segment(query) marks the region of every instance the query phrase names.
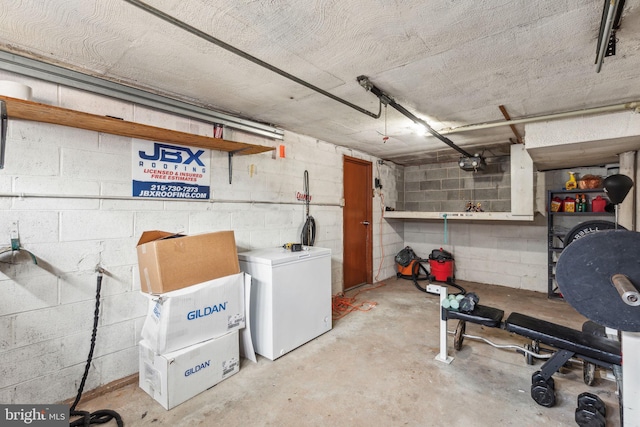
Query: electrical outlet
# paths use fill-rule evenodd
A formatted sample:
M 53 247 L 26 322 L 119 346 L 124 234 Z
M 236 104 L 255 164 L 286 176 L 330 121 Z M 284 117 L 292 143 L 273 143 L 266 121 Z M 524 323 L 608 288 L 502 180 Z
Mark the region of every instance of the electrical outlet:
M 382 189 L 383 187 L 379 178 L 375 178 L 375 188 L 379 188 Z

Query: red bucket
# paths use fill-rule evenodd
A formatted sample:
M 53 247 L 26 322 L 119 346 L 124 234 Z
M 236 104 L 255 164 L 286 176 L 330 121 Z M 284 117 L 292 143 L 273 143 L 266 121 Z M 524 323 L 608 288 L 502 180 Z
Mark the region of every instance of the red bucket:
M 454 279 L 454 259 L 451 253 L 441 248 L 433 250 L 429 256 L 429 263 L 431 271 L 431 276 L 436 281 L 443 282 L 447 282 Z
M 432 277 L 433 276 L 435 281 L 442 282 L 446 282 L 454 278 L 453 272 L 454 268 L 454 260 L 443 260 L 441 261 L 433 259 L 429 259 L 429 263 Z

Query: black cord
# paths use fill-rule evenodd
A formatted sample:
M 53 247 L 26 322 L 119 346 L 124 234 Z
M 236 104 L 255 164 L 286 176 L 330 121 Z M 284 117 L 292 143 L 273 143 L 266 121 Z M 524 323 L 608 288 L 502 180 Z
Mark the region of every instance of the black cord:
M 304 189 L 306 209 L 306 220 L 303 226 L 301 236 L 301 241 L 303 245 L 308 246 L 313 246 L 315 242 L 316 228 L 315 219 L 309 215 L 310 200 L 309 179 L 308 171 L 306 169 L 304 172 Z
M 94 321 L 90 349 L 84 373 L 74 402 L 70 408 L 70 417 L 79 416 L 80 418 L 70 422 L 70 427 L 85 426 L 89 426 L 92 424 L 104 424 L 114 419 L 119 427 L 124 427 L 124 423 L 121 417 L 117 412 L 110 410 L 99 410 L 92 413 L 85 411 L 77 411 L 76 407 L 82 396 L 83 391 L 88 375 L 92 360 L 95 347 L 99 317 L 100 295 L 103 275 L 100 270 L 97 277 L 96 300 L 94 315 Z
M 425 266 L 421 263 L 429 261 L 425 259 L 416 259 L 413 264 L 412 269 L 412 276 L 402 275 L 398 275 L 398 277 L 412 281 L 415 287 L 419 290 L 426 293 L 428 292 L 426 288 L 419 285 L 418 281 L 431 280 L 431 276 Z M 463 287 L 453 282 L 453 278 L 447 278 L 446 284 L 455 288 L 460 291 L 452 295 L 465 295 L 466 291 Z M 424 276 L 419 275 L 421 270 L 424 272 Z

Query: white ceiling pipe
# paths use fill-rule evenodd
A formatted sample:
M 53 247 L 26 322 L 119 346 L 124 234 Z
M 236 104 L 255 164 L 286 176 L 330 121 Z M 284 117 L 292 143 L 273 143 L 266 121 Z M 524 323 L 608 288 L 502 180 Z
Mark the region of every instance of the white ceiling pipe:
M 565 112 L 546 115 L 529 117 L 495 122 L 490 122 L 477 124 L 473 124 L 450 128 L 445 128 L 438 131 L 441 134 L 447 134 L 479 130 L 503 126 L 527 123 L 553 120 L 570 117 L 619 111 L 630 109 L 640 113 L 640 101 L 631 102 L 607 106 Z

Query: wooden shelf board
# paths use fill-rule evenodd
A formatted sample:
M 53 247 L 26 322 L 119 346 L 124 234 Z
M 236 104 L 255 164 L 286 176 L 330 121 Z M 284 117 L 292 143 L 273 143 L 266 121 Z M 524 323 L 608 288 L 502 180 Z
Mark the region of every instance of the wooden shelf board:
M 43 122 L 111 134 L 141 139 L 164 142 L 228 152 L 244 155 L 261 153 L 275 150 L 275 148 L 198 135 L 156 127 L 88 113 L 71 110 L 63 108 L 4 96 L 0 96 L 0 100 L 5 101 L 8 118 Z
M 429 212 L 407 211 L 384 211 L 384 217 L 388 219 L 411 219 L 442 220 L 446 217 L 449 220 L 485 220 L 508 221 L 533 221 L 535 215 L 514 215 L 509 212 L 451 212 L 447 213 L 443 212 Z

